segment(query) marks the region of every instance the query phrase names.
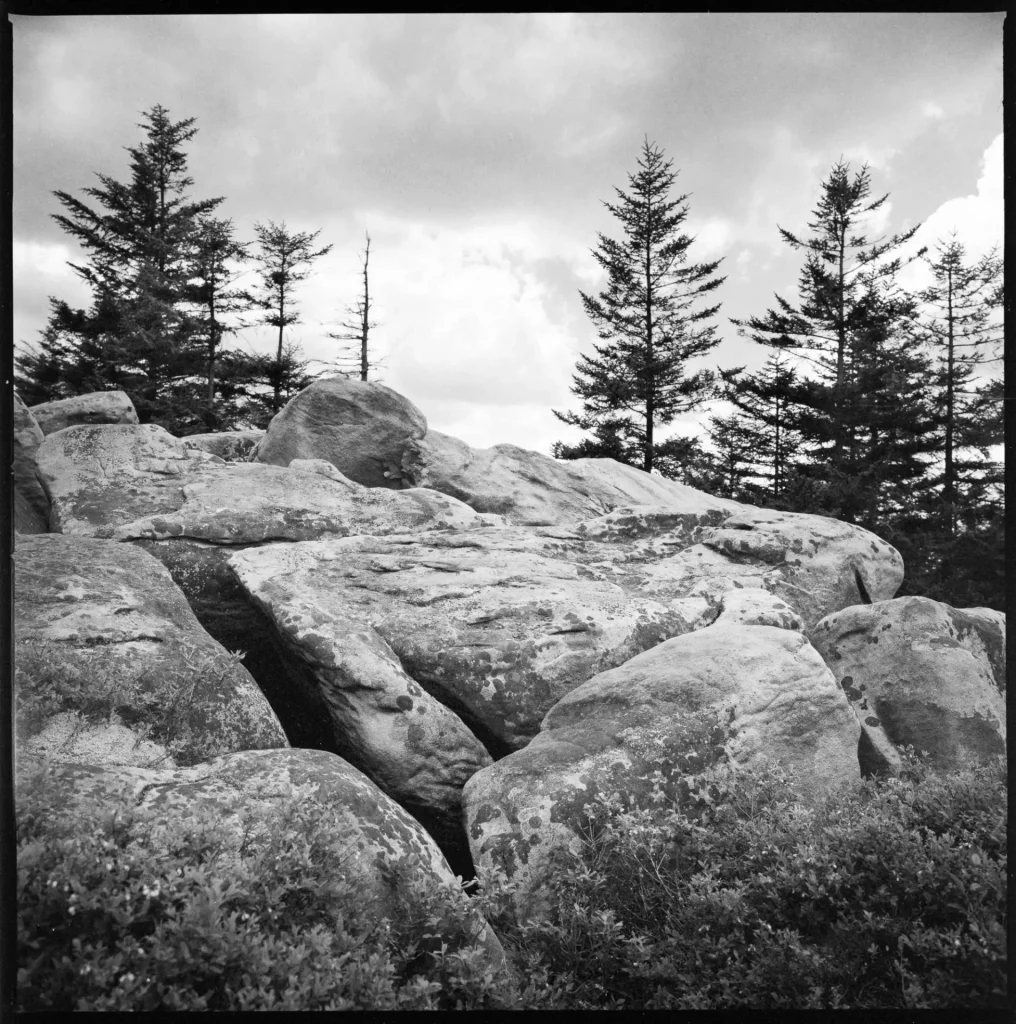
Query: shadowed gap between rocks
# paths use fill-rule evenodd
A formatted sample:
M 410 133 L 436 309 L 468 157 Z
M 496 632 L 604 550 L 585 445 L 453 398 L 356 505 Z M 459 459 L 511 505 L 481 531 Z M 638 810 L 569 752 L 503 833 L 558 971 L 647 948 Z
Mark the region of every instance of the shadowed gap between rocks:
M 132 541 L 155 556 L 167 567 L 204 629 L 228 651 L 243 652 L 242 664 L 256 681 L 278 718 L 289 742 L 295 748 L 318 749 L 339 755 L 359 769 L 364 770 L 354 754 L 336 741 L 331 724 L 331 718 L 310 668 L 286 648 L 272 621 L 249 600 L 224 561 L 240 547 L 172 541 Z M 425 808 L 403 805 L 436 840 L 454 872 L 469 881 L 476 877 L 463 824 L 446 822 Z M 460 716 L 496 760 L 513 749 L 499 740 L 440 689 L 421 683 L 425 690 Z

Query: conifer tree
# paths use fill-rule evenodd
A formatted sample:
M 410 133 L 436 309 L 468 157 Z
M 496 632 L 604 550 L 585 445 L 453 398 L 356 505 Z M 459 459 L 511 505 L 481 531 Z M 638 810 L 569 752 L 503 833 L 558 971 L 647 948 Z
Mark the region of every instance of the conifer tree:
M 196 344 L 203 344 L 206 381 L 206 389 L 201 410 L 207 430 L 224 429 L 243 414 L 235 399 L 246 392 L 245 385 L 252 369 L 239 352 L 224 360 L 222 348 L 225 337 L 239 326 L 238 316 L 250 307 L 249 297 L 236 286 L 241 266 L 250 259 L 247 245 L 235 239 L 232 220 L 204 216 L 199 218 L 191 265 L 188 296 L 196 311 L 193 317 Z
M 719 342 L 714 325 L 705 323 L 716 315 L 720 305 L 698 307 L 698 303 L 724 281 L 715 274 L 720 262 L 690 263 L 687 255 L 694 239 L 680 230 L 688 214 L 687 195 L 670 197 L 677 176 L 660 148 L 645 139 L 638 161 L 638 172 L 629 175 L 629 194 L 615 187 L 618 202 L 603 204 L 619 220 L 623 236 L 619 241 L 601 234 L 593 256 L 607 275 L 607 286 L 597 297 L 579 292 L 586 312 L 597 329 L 601 344 L 594 345 L 595 356 L 580 355 L 571 392 L 583 401 L 581 413 L 553 411 L 560 420 L 594 434 L 577 445 L 555 444 L 553 450 L 556 457 L 569 458 L 620 451 L 635 454 L 643 470 L 688 476 L 696 456 L 686 438 L 660 439 L 657 429 L 672 422 L 677 415 L 696 409 L 713 394 L 714 376 L 710 370 L 688 371 L 687 362 L 712 350 Z M 601 451 L 599 441 L 610 442 Z
M 54 193 L 66 211 L 53 217 L 79 244 L 87 259 L 70 265 L 93 292 L 90 307 L 75 311 L 65 302 L 51 298 L 52 313 L 39 346 L 17 362 L 25 392 L 38 394 L 47 379 L 54 396 L 120 387 L 130 395 L 143 422 L 156 421 L 171 427 L 178 426 L 178 399 L 169 395 L 172 385 L 191 377 L 195 368 L 192 326 L 186 307 L 186 293 L 198 219 L 216 209 L 222 198 L 192 202 L 187 193 L 194 180 L 187 175 L 187 158 L 182 147 L 196 135 L 193 118 L 173 123 L 166 109 L 158 104 L 142 116 L 146 142 L 129 149 L 131 178 L 124 184 L 105 174 L 98 174 L 99 185 L 82 190 L 95 207 L 61 190 Z M 61 367 L 56 380 L 52 380 L 57 363 Z
M 272 411 L 277 413 L 282 406 L 282 394 L 297 371 L 297 365 L 304 366 L 295 348 L 286 349 L 284 342 L 284 329 L 300 322 L 300 314 L 294 295 L 297 285 L 308 277 L 314 261 L 331 251 L 331 244 L 315 250 L 313 245 L 320 232 L 291 232 L 284 222 L 277 224 L 269 220 L 267 224 L 255 223 L 255 233 L 259 250 L 257 257 L 260 289 L 250 297 L 253 304 L 265 311 L 260 322 L 278 330 L 275 361 L 268 369 L 272 393 Z
M 766 316 L 732 321 L 744 335 L 761 344 L 789 351 L 811 363 L 825 384 L 820 412 L 828 422 L 828 460 L 836 475 L 843 477 L 844 462 L 851 447 L 849 402 L 851 349 L 864 329 L 863 317 L 871 291 L 865 280 L 866 273 L 882 280 L 893 280 L 903 262 L 898 252 L 912 237 L 920 225 L 902 233 L 871 239 L 864 233 L 866 219 L 884 206 L 889 194 L 871 201 L 870 173 L 867 164 L 851 177 L 849 164 L 840 160 L 822 184 L 822 196 L 807 227 L 814 233 L 805 239 L 779 227 L 782 239 L 793 249 L 807 253 L 799 280 L 800 305 L 795 306 L 777 294 L 777 308 L 768 310 Z
M 776 502 L 783 496 L 793 463 L 801 449 L 801 438 L 795 427 L 796 408 L 803 398 L 797 372 L 790 364 L 787 354 L 778 350 L 771 353 L 763 367 L 756 374 L 744 375 L 743 368 L 719 371 L 724 387 L 723 397 L 732 404 L 753 433 L 754 441 L 753 453 L 758 477 L 766 482 L 769 500 Z

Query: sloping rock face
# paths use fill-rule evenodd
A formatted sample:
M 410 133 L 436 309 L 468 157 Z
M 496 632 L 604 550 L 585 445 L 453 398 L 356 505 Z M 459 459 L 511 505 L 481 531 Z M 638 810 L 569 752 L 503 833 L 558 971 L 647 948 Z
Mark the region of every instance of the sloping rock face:
M 608 459 L 561 461 L 505 443 L 488 449 L 475 449 L 460 440 L 436 431 L 429 431 L 424 438 L 406 443 L 399 464 L 392 464 L 389 471 L 393 478 L 401 478 L 402 486 L 428 487 L 456 497 L 478 511 L 497 513 L 516 525 L 547 525 L 574 523 L 608 513 L 619 505 L 661 505 L 672 509 L 699 512 L 714 509 L 734 513 L 742 508 L 737 503 L 712 497 L 687 486 L 659 478 Z
M 25 529 L 15 524 L 18 532 L 45 532 L 49 514 L 49 499 L 38 477 L 37 468 L 37 451 L 46 436 L 28 408 L 18 395 L 14 392 L 13 415 L 13 478 L 16 491 L 22 498 L 22 511 L 16 510 L 17 520 Z M 41 531 L 35 528 L 38 521 L 44 525 Z
M 549 711 L 535 739 L 526 747 L 471 777 L 463 793 L 470 846 L 477 866 L 500 869 L 520 883 L 523 903 L 537 885 L 551 850 L 562 845 L 576 848 L 587 819 L 584 807 L 594 796 L 620 792 L 635 805 L 652 806 L 652 773 L 675 779 L 725 758 L 739 767 L 772 758 L 795 773 L 797 792 L 805 801 L 860 779 L 856 753 L 859 730 L 846 699 L 822 659 L 802 634 L 773 626 L 715 625 L 661 644 L 575 688 Z
M 498 530 L 383 538 L 356 537 L 346 540 L 270 546 L 239 552 L 229 560 L 253 599 L 259 600 L 261 581 L 287 582 L 286 598 L 273 605 L 272 616 L 282 618 L 292 594 L 304 590 L 308 604 L 370 626 L 391 648 L 411 677 L 454 709 L 497 750 L 522 746 L 534 735 L 545 712 L 571 688 L 669 637 L 688 631 L 692 626 L 678 613 L 653 600 L 634 595 L 614 581 L 611 572 L 533 551 L 539 541 L 513 543 Z
M 983 762 L 1005 751 L 1006 715 L 1004 692 L 1005 650 L 1004 616 L 988 609 L 957 609 L 926 598 L 908 597 L 845 609 L 821 620 L 811 632 L 812 641 L 832 670 L 854 708 L 863 729 L 862 768 L 869 775 L 900 764 L 898 749 L 907 745 L 929 753 L 934 764 L 946 770 Z
M 287 747 L 287 739 L 273 711 L 250 675 L 203 630 L 160 562 L 134 547 L 101 540 L 50 535 L 21 537 L 15 556 L 16 722 L 19 751 L 83 757 L 100 764 L 192 764 L 207 757 L 238 750 Z
M 125 393 L 120 391 L 102 391 L 39 404 L 30 408 L 45 436 L 74 425 L 98 424 L 137 424 L 139 419 L 131 401 Z
M 186 447 L 198 449 L 220 458 L 227 462 L 248 461 L 265 434 L 264 430 L 239 430 L 189 435 L 181 439 Z
M 338 377 L 316 381 L 295 397 L 273 419 L 257 450 L 256 461 L 287 467 L 293 459 L 325 459 L 350 479 L 366 486 L 398 488 L 401 483 L 386 476 L 385 467 L 400 460 L 402 449 L 411 441 L 423 437 L 427 430 L 425 417 L 410 401 L 384 385 Z
M 253 857 L 265 851 L 270 833 L 282 827 L 280 816 L 296 803 L 301 813 L 287 827 L 305 832 L 308 845 L 328 848 L 352 888 L 355 910 L 396 920 L 419 909 L 425 894 L 440 886 L 457 892 L 458 884 L 442 854 L 424 829 L 362 774 L 338 756 L 323 751 L 282 749 L 245 751 L 218 757 L 189 768 L 154 770 L 135 767 L 105 768 L 92 764 L 61 761 L 45 764 L 48 781 L 63 795 L 62 814 L 80 817 L 83 826 L 122 794 L 132 795 L 137 807 L 130 829 L 162 829 L 175 838 L 197 824 L 200 814 L 210 812 L 224 830 L 228 851 Z M 503 964 L 503 950 L 481 917 L 467 914 L 467 932 L 445 932 L 439 936 L 453 949 L 467 939 L 478 938 L 495 964 Z M 400 872 L 399 861 L 415 856 L 420 872 L 413 878 Z M 336 911 L 351 910 L 349 893 L 336 892 Z
M 461 813 L 461 787 L 473 773 L 492 762 L 485 748 L 454 713 L 432 698 L 407 674 L 391 649 L 366 623 L 347 617 L 341 598 L 335 601 L 332 575 L 310 559 L 288 558 L 294 547 L 304 549 L 306 545 L 249 549 L 229 559 L 247 592 L 272 621 L 290 652 L 308 666 L 331 720 L 336 749 L 406 807 L 457 819 Z
M 645 568 L 645 592 L 660 598 L 679 595 L 697 597 L 715 605 L 721 594 L 736 587 L 762 587 L 785 601 L 809 628 L 826 615 L 851 605 L 892 598 L 903 579 L 903 562 L 896 550 L 866 530 L 825 517 L 757 509 L 745 510 L 725 519 L 720 526 L 703 531 L 701 543 L 688 546 L 671 556 L 661 558 Z

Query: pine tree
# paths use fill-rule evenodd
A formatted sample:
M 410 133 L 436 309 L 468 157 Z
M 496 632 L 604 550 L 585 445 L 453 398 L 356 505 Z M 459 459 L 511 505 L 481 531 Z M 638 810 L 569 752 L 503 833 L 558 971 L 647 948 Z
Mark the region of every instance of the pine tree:
M 381 364 L 371 360 L 369 350 L 370 334 L 379 324 L 370 318 L 374 302 L 370 295 L 369 278 L 370 237 L 367 233 L 362 264 L 362 292 L 355 303 L 344 310 L 346 318 L 341 324 L 340 333 L 329 333 L 328 337 L 334 340 L 356 343 L 352 352 L 350 345 L 345 345 L 336 362 L 339 372 L 347 376 L 359 376 L 360 381 L 367 381 L 369 372 L 379 368 Z
M 801 441 L 799 432 L 795 429 L 796 409 L 802 398 L 797 372 L 789 363 L 786 353 L 776 350 L 769 357 L 760 371 L 751 375 L 743 375 L 743 368 L 719 371 L 724 385 L 723 397 L 732 404 L 755 433 L 753 455 L 758 477 L 767 483 L 767 500 L 777 504 L 784 495 L 792 466 L 800 451 Z
M 593 256 L 607 274 L 607 286 L 597 297 L 579 292 L 586 312 L 595 325 L 602 344 L 594 345 L 595 356 L 580 355 L 571 392 L 582 400 L 582 413 L 553 411 L 560 421 L 594 432 L 593 438 L 573 446 L 557 443 L 553 452 L 564 459 L 608 452 L 596 450 L 601 437 L 626 452 L 637 452 L 643 470 L 680 475 L 696 458 L 687 439 L 658 440 L 657 428 L 671 423 L 677 415 L 699 408 L 713 393 L 714 376 L 710 370 L 687 373 L 687 361 L 711 351 L 719 342 L 715 326 L 704 323 L 716 315 L 720 305 L 696 309 L 696 304 L 726 279 L 715 275 L 720 262 L 688 263 L 688 251 L 694 239 L 680 230 L 688 214 L 687 195 L 669 197 L 677 176 L 660 148 L 645 140 L 638 162 L 639 172 L 629 175 L 630 195 L 615 187 L 619 202 L 603 204 L 621 222 L 623 241 L 601 235 Z
M 142 116 L 146 142 L 129 149 L 131 178 L 126 185 L 100 172 L 99 185 L 82 191 L 99 205 L 93 207 L 61 190 L 54 193 L 67 212 L 53 217 L 78 242 L 86 256 L 85 262 L 70 265 L 92 291 L 91 307 L 76 311 L 60 300 L 51 299 L 52 313 L 40 345 L 17 363 L 25 391 L 38 393 L 47 379 L 54 395 L 120 387 L 130 395 L 143 422 L 155 421 L 167 426 L 178 426 L 178 398 L 168 394 L 173 384 L 184 380 L 195 371 L 192 325 L 186 310 L 186 290 L 198 220 L 221 204 L 221 197 L 192 203 L 186 193 L 194 181 L 186 174 L 187 160 L 182 147 L 196 135 L 193 118 L 173 123 L 167 110 L 158 104 Z M 52 367 L 58 358 L 61 365 L 59 380 L 52 380 Z
M 736 500 L 749 500 L 758 493 L 757 479 L 760 475 L 757 462 L 762 434 L 756 425 L 747 417 L 736 413 L 729 416 L 712 416 L 706 431 L 716 451 L 714 462 L 717 472 L 716 483 L 709 489 L 710 493 Z
M 250 304 L 246 294 L 236 287 L 240 266 L 250 259 L 246 245 L 235 238 L 232 220 L 204 216 L 199 219 L 191 264 L 188 297 L 196 311 L 193 318 L 196 342 L 203 343 L 206 380 L 205 402 L 202 412 L 207 430 L 228 429 L 242 413 L 235 399 L 246 390 L 243 385 L 251 370 L 242 360 L 230 359 L 225 362 L 225 371 L 217 381 L 217 370 L 223 367 L 222 348 L 225 337 L 239 326 L 236 316 L 246 311 Z
M 270 374 L 273 392 L 272 411 L 277 413 L 283 404 L 282 395 L 294 373 L 294 367 L 301 362 L 294 348 L 290 350 L 288 359 L 284 339 L 284 329 L 300 322 L 300 313 L 295 301 L 294 292 L 297 285 L 309 276 L 311 266 L 315 260 L 331 251 L 331 244 L 314 251 L 313 245 L 320 232 L 290 232 L 285 225 L 268 221 L 268 224 L 255 223 L 255 231 L 259 252 L 256 257 L 259 265 L 260 287 L 258 292 L 250 296 L 252 302 L 266 312 L 259 322 L 278 329 L 278 335 L 274 369 Z
M 866 272 L 884 280 L 893 280 L 903 262 L 897 253 L 918 229 L 919 225 L 905 232 L 872 240 L 863 233 L 865 219 L 883 207 L 889 194 L 871 201 L 870 173 L 866 164 L 851 178 L 849 165 L 840 160 L 822 185 L 822 196 L 808 226 L 814 234 L 805 240 L 782 228 L 778 229 L 784 241 L 794 250 L 805 250 L 806 257 L 799 281 L 800 304 L 796 307 L 777 294 L 777 310 L 769 309 L 766 316 L 732 321 L 742 334 L 763 345 L 790 351 L 813 365 L 827 385 L 816 397 L 815 412 L 828 422 L 828 459 L 835 475 L 843 478 L 846 455 L 852 446 L 848 371 L 852 360 L 851 348 L 864 331 L 863 314 L 871 290 L 863 278 Z

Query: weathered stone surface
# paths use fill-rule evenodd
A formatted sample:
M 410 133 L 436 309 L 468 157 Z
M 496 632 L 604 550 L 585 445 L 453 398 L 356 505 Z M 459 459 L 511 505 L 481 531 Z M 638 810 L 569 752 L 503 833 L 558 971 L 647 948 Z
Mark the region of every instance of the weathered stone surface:
M 15 610 L 17 721 L 19 751 L 38 750 L 72 757 L 77 750 L 96 763 L 145 763 L 165 757 L 164 763 L 190 764 L 207 757 L 236 750 L 287 746 L 286 736 L 268 703 L 249 674 L 204 631 L 161 563 L 132 546 L 96 539 L 47 535 L 21 537 L 15 553 Z
M 264 430 L 238 430 L 189 435 L 181 439 L 186 447 L 199 449 L 222 459 L 227 462 L 248 461 L 265 434 Z
M 293 459 L 325 459 L 352 480 L 370 487 L 398 488 L 401 484 L 385 475 L 385 466 L 398 462 L 404 447 L 411 440 L 422 438 L 426 432 L 426 421 L 422 413 L 407 399 L 384 385 L 337 377 L 316 381 L 297 395 L 273 419 L 257 450 L 256 461 L 287 467 Z
M 21 493 L 23 501 L 43 524 L 43 531 L 25 529 L 18 532 L 45 532 L 49 514 L 49 499 L 38 476 L 37 467 L 37 451 L 45 435 L 29 409 L 15 391 L 13 407 L 13 478 L 16 491 Z M 21 521 L 26 527 L 33 518 L 22 512 Z
M 891 598 L 903 579 L 903 562 L 896 550 L 866 530 L 821 516 L 750 509 L 728 518 L 718 527 L 703 530 L 701 542 L 644 566 L 645 592 L 662 600 L 697 596 L 714 605 L 725 591 L 742 587 L 762 587 L 785 601 L 800 617 L 808 629 L 829 613 L 855 604 Z
M 429 695 L 406 673 L 390 647 L 364 622 L 348 616 L 341 593 L 337 598 L 329 565 L 292 556 L 293 545 L 249 549 L 231 556 L 230 563 L 248 594 L 273 623 L 291 652 L 309 666 L 332 723 L 336 749 L 403 805 L 458 819 L 461 813 L 461 789 L 468 777 L 492 762 L 488 752 L 456 715 Z
M 827 662 L 850 701 L 865 733 L 862 768 L 870 774 L 900 763 L 898 749 L 907 745 L 929 752 L 935 765 L 948 769 L 983 762 L 1005 751 L 1006 717 L 1004 694 L 1005 647 L 1004 616 L 988 609 L 958 609 L 923 597 L 907 597 L 847 608 L 823 619 L 811 631 L 812 642 Z
M 187 447 L 159 425 L 100 425 L 74 426 L 47 436 L 36 452 L 40 478 L 51 500 L 50 529 L 55 532 L 85 536 L 111 537 L 113 528 L 142 516 L 178 509 L 184 500 L 182 485 L 186 475 L 196 466 L 215 457 Z
M 665 642 L 569 691 L 548 713 L 531 744 L 474 775 L 464 789 L 467 829 L 475 865 L 501 869 L 521 883 L 523 894 L 535 884 L 551 850 L 560 845 L 576 847 L 586 818 L 583 808 L 594 796 L 619 792 L 638 805 L 650 806 L 651 774 L 658 769 L 664 778 L 704 769 L 725 755 L 734 765 L 749 766 L 772 758 L 796 774 L 796 791 L 805 802 L 860 779 L 857 757 L 859 730 L 848 703 L 821 659 L 802 634 L 773 626 L 716 625 Z
M 656 477 L 610 459 L 558 460 L 505 443 L 488 449 L 475 449 L 456 438 L 432 430 L 422 439 L 406 443 L 400 463 L 389 468 L 390 475 L 401 478 L 402 486 L 422 486 L 450 494 L 479 511 L 504 515 L 509 522 L 522 525 L 548 525 L 575 522 L 600 516 L 621 505 L 665 505 L 674 512 L 704 513 L 710 510 L 739 511 L 742 505 L 713 497 L 682 484 Z
M 728 591 L 721 595 L 719 611 L 715 624 L 724 625 L 744 625 L 771 626 L 800 632 L 804 632 L 804 626 L 799 616 L 787 604 L 771 593 L 761 588 L 744 588 Z
M 137 424 L 139 420 L 131 400 L 123 391 L 101 391 L 39 404 L 31 407 L 31 411 L 44 434 L 48 435 L 71 426 L 90 424 Z
M 61 814 L 89 820 L 123 794 L 137 806 L 129 829 L 163 829 L 174 838 L 196 824 L 200 815 L 210 813 L 222 830 L 225 854 L 256 856 L 265 848 L 267 838 L 282 826 L 281 815 L 295 805 L 301 812 L 287 827 L 307 831 L 307 841 L 328 845 L 352 888 L 353 905 L 349 893 L 336 892 L 336 910 L 361 911 L 373 918 L 403 919 L 427 893 L 440 886 L 456 892 L 459 885 L 437 846 L 420 825 L 356 769 L 337 755 L 315 750 L 278 749 L 236 752 L 185 768 L 156 770 L 133 767 L 105 768 L 82 762 L 54 761 L 44 765 L 49 784 L 62 793 Z M 503 964 L 503 950 L 479 914 L 466 914 L 468 932 L 448 932 L 441 936 L 453 949 L 467 938 L 477 937 L 495 964 Z M 420 874 L 410 879 L 398 868 L 400 860 L 416 857 Z
M 693 628 L 679 613 L 630 592 L 614 582 L 610 571 L 535 552 L 542 539 L 517 537 L 523 531 L 488 530 L 385 538 L 364 537 L 247 549 L 230 559 L 243 581 L 245 572 L 260 580 L 291 581 L 294 589 L 310 578 L 325 610 L 371 626 L 393 650 L 412 679 L 454 709 L 491 748 L 521 746 L 535 733 L 545 712 L 573 687 L 665 639 Z

